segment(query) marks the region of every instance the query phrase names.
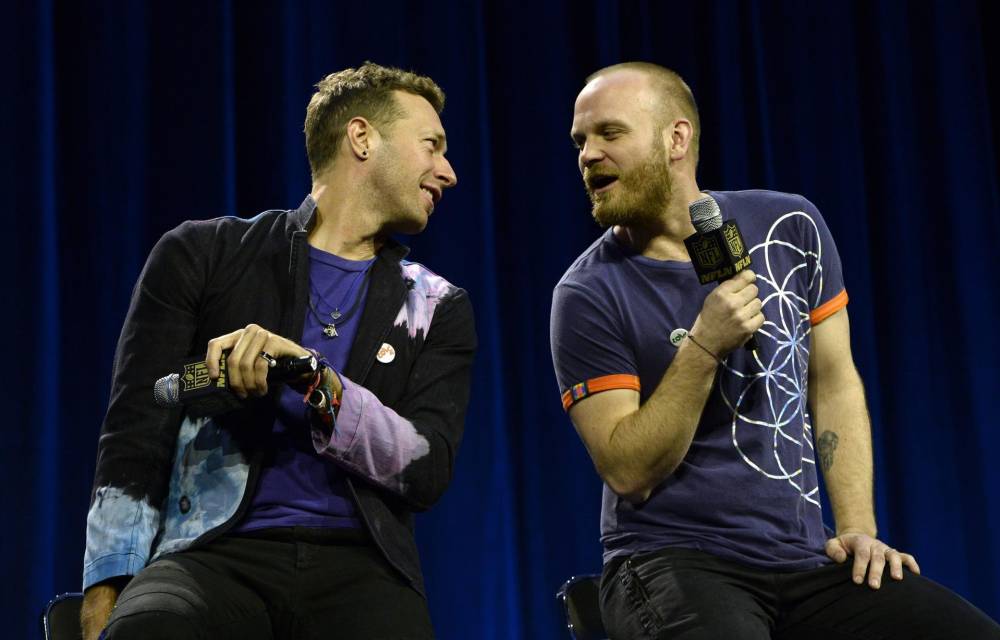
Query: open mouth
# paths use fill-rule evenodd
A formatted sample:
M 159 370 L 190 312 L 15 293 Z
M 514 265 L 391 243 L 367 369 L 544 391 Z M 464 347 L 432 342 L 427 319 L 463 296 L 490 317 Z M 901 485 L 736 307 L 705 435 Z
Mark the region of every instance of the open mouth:
M 601 193 L 607 190 L 618 180 L 617 176 L 602 174 L 594 175 L 589 177 L 587 182 L 588 186 L 592 193 Z

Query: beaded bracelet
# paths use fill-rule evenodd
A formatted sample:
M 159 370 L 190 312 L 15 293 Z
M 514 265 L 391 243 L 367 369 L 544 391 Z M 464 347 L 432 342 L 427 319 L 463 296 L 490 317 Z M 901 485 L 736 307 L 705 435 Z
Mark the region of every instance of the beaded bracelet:
M 312 419 L 317 420 L 326 432 L 331 433 L 336 430 L 336 416 L 340 406 L 340 401 L 329 384 L 323 384 L 323 373 L 328 369 L 336 376 L 330 363 L 316 350 L 306 348 L 314 356 L 319 364 L 317 372 L 305 392 L 303 398 L 303 403 L 308 405 L 312 409 L 311 414 Z

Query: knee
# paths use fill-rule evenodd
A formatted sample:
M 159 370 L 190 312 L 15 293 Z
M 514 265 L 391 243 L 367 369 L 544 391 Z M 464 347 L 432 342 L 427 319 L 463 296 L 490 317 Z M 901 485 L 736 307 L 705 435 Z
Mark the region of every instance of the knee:
M 151 593 L 130 598 L 116 606 L 108 623 L 105 637 L 109 640 L 127 640 L 139 638 L 153 640 L 192 640 L 204 637 L 199 631 L 205 627 L 199 624 L 199 613 L 191 603 L 179 596 L 167 593 Z

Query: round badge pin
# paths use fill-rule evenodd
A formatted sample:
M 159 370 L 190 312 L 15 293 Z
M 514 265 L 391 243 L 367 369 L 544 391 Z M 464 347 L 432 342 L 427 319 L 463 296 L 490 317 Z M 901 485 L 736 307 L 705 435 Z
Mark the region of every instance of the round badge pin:
M 380 363 L 387 364 L 392 362 L 396 355 L 394 347 L 387 343 L 383 343 L 378 352 L 376 358 Z
M 669 339 L 671 344 L 675 347 L 678 347 L 679 345 L 689 333 L 686 329 L 681 328 L 677 328 L 671 332 Z

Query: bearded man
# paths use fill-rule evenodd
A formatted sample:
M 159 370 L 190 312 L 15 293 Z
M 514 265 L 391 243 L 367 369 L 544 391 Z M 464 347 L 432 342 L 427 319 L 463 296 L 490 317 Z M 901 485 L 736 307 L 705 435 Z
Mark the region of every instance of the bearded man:
M 700 125 L 693 94 L 677 73 L 650 63 L 623 63 L 591 74 L 576 100 L 571 135 L 579 150 L 578 162 L 597 222 L 610 228 L 575 261 L 554 289 L 550 342 L 564 406 L 605 484 L 601 525 L 604 565 L 601 587 L 601 612 L 611 638 L 729 639 L 804 638 L 1000 638 L 1000 628 L 982 612 L 920 574 L 916 559 L 878 539 L 874 513 L 870 425 L 862 385 L 851 356 L 846 294 L 836 247 L 817 208 L 802 196 L 766 191 L 702 191 L 695 182 Z M 700 285 L 683 240 L 694 233 L 688 205 L 706 196 L 714 199 L 727 217 L 738 222 L 758 273 L 747 269 L 712 289 Z M 816 462 L 822 467 L 837 529 L 831 536 L 821 521 Z M 752 352 L 738 348 L 757 332 L 760 346 Z
M 248 219 L 230 217 L 188 222 L 167 233 L 154 248 L 136 286 L 116 354 L 111 402 L 101 433 L 93 498 L 87 522 L 82 621 L 87 640 L 104 631 L 106 638 L 433 638 L 413 530 L 413 512 L 428 509 L 448 486 L 462 432 L 476 338 L 467 294 L 423 266 L 403 259 L 408 250 L 389 234 L 422 232 L 444 190 L 457 184 L 439 115 L 445 95 L 429 77 L 367 63 L 328 75 L 318 85 L 305 113 L 306 148 L 312 171 L 312 191 L 296 210 L 270 210 Z M 205 359 L 208 378 L 219 379 L 223 353 L 229 389 L 243 401 L 236 410 L 208 418 L 154 404 L 152 384 L 187 360 Z M 311 355 L 320 370 L 287 386 L 269 383 L 268 370 L 275 361 Z

